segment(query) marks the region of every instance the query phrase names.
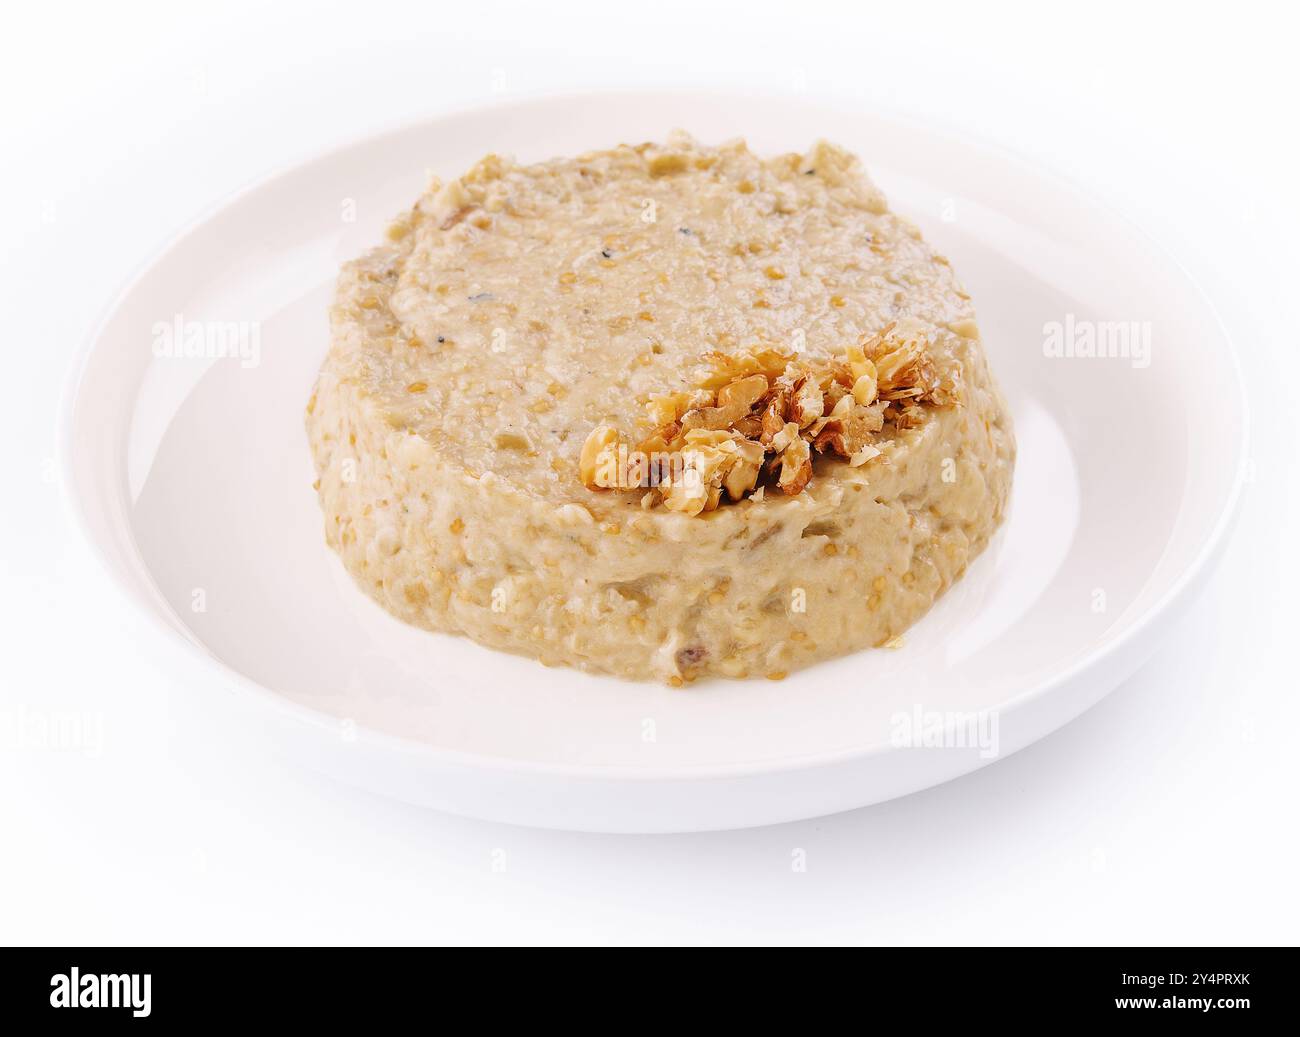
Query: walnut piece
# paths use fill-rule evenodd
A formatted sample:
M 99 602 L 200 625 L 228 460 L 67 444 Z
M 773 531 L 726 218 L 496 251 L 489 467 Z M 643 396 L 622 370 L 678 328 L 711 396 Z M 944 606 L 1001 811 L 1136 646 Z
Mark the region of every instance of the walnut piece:
M 643 509 L 662 503 L 667 509 L 694 516 L 716 509 L 724 501 L 761 500 L 768 484 L 791 496 L 803 492 L 813 477 L 813 454 L 832 456 L 858 468 L 883 454 L 877 442 L 887 422 L 897 431 L 918 427 L 926 420 L 926 407 L 950 407 L 959 401 L 954 385 L 942 381 L 930 354 L 926 329 L 916 321 L 892 322 L 846 348 L 843 359 L 812 360 L 767 349 L 738 354 L 707 353 L 694 390 L 656 396 L 646 403 L 647 436 L 631 447 L 613 426 L 597 425 L 585 440 L 579 459 L 579 478 L 588 489 L 635 489 Z

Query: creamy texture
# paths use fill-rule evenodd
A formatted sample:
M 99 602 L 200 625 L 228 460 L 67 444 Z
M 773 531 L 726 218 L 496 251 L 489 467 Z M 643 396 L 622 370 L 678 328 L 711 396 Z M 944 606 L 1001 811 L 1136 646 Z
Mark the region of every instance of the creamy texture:
M 851 156 L 829 144 L 763 161 L 738 143 L 708 149 L 678 135 L 662 146 L 627 147 L 524 167 L 490 156 L 457 181 L 433 186 L 390 232 L 391 242 L 343 268 L 332 313 L 333 343 L 307 410 L 328 540 L 363 588 L 404 620 L 538 658 L 628 676 L 680 680 L 710 673 L 775 676 L 819 658 L 890 640 L 915 621 L 961 572 L 1000 522 L 1010 486 L 1014 444 L 1004 405 L 988 373 L 969 301 L 949 267 L 883 199 Z M 893 320 L 918 330 L 957 404 L 928 409 L 916 428 L 885 427 L 876 444 L 882 454 L 859 468 L 820 457 L 806 491 L 788 498 L 772 492 L 695 517 L 642 508 L 638 491 L 592 491 L 578 479 L 578 454 L 591 427 L 609 423 L 633 437 L 646 400 L 691 387 L 702 355 L 769 348 L 830 358 Z

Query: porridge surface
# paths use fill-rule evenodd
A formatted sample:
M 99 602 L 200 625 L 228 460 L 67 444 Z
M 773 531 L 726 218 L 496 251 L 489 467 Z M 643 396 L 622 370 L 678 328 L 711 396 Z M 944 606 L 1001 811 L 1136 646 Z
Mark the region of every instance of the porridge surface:
M 823 142 L 807 152 L 760 159 L 739 142 L 710 148 L 677 134 L 662 145 L 628 146 L 525 167 L 490 155 L 457 180 L 433 186 L 390 228 L 390 242 L 343 267 L 332 313 L 332 344 L 307 411 L 328 540 L 361 586 L 401 619 L 556 663 L 675 683 L 707 674 L 773 677 L 819 658 L 891 640 L 922 615 L 986 542 L 1003 515 L 1015 456 L 1010 421 L 987 370 L 970 301 L 947 263 L 885 201 L 850 154 Z M 943 406 L 874 405 L 887 416 L 865 464 L 812 452 L 812 478 L 802 492 L 788 496 L 775 487 L 696 515 L 648 505 L 645 488 L 594 490 L 578 476 L 583 446 L 594 427 L 610 426 L 634 441 L 646 435 L 645 406 L 666 395 L 698 392 L 701 359 L 775 351 L 812 364 L 842 363 L 845 349 L 888 328 L 925 352 Z

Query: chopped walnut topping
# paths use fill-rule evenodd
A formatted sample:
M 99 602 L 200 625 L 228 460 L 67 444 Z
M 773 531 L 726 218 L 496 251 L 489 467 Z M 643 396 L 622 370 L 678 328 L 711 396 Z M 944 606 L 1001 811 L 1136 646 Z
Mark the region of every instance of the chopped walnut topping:
M 603 425 L 595 427 L 585 441 L 581 451 L 579 462 L 579 471 L 581 482 L 590 488 L 600 486 L 608 488 L 610 484 L 602 479 L 598 482 L 598 476 L 604 476 L 611 449 L 616 450 L 619 442 L 619 436 L 617 430 L 610 426 Z
M 778 485 L 787 495 L 793 495 L 802 491 L 810 481 L 812 473 L 811 456 L 808 442 L 798 435 L 798 426 L 792 421 L 774 440 L 774 445 L 777 440 L 788 439 L 788 443 L 782 447 L 779 454 L 781 464 Z
M 844 406 L 843 400 L 817 434 L 813 443 L 820 454 L 829 450 L 834 454 L 849 461 L 851 466 L 857 467 L 881 452 L 871 444 L 871 437 L 883 428 L 883 406 L 877 405 L 872 407 Z
M 763 374 L 771 382 L 782 376 L 794 357 L 771 349 L 767 349 L 745 354 L 733 355 L 714 352 L 704 356 L 706 366 L 701 373 L 699 383 L 702 388 L 716 390 L 731 382 L 755 373 Z
M 953 386 L 942 382 L 930 356 L 923 332 L 892 323 L 846 348 L 844 359 L 813 361 L 767 349 L 739 355 L 708 353 L 695 390 L 657 396 L 646 404 L 646 420 L 651 432 L 632 448 L 611 425 L 594 428 L 582 447 L 579 463 L 580 480 L 590 489 L 639 489 L 643 509 L 662 504 L 670 510 L 694 516 L 717 508 L 726 499 L 761 499 L 765 487 L 771 484 L 787 495 L 802 493 L 813 477 L 813 454 L 834 456 L 857 468 L 882 455 L 876 439 L 888 422 L 896 431 L 916 427 L 926 421 L 925 405 L 947 407 L 958 402 Z
M 788 409 L 789 418 L 800 428 L 805 428 L 822 415 L 824 407 L 824 395 L 817 379 L 805 374 L 796 383 Z
M 716 431 L 729 429 L 737 422 L 749 415 L 755 403 L 767 392 L 769 387 L 767 377 L 761 374 L 753 374 L 728 383 L 717 391 L 717 406 L 708 406 L 690 410 L 681 417 L 682 430 L 703 429 Z

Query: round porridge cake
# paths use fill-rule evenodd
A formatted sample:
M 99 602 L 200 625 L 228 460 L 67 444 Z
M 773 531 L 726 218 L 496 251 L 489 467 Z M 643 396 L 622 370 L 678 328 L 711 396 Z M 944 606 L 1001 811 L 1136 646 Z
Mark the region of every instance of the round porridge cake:
M 957 579 L 999 526 L 1008 500 L 1015 450 L 1008 412 L 988 370 L 970 299 L 949 266 L 908 221 L 894 214 L 853 156 L 824 141 L 805 153 L 759 158 L 740 141 L 709 148 L 676 133 L 663 144 L 628 146 L 525 166 L 490 155 L 454 181 L 436 182 L 391 226 L 386 243 L 343 267 L 331 313 L 332 342 L 306 411 L 327 540 L 360 586 L 399 619 L 551 663 L 678 685 L 706 675 L 777 678 L 821 658 L 893 642 Z

